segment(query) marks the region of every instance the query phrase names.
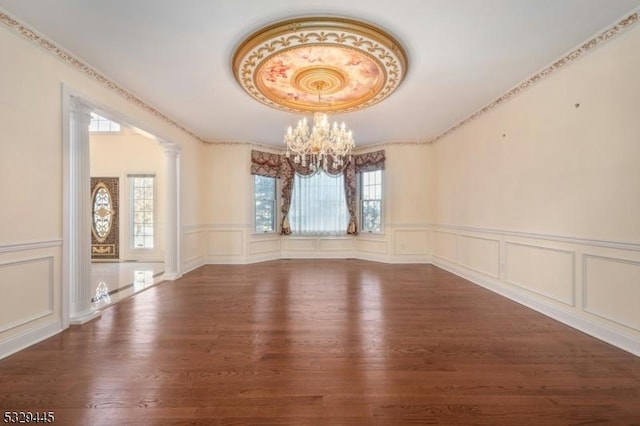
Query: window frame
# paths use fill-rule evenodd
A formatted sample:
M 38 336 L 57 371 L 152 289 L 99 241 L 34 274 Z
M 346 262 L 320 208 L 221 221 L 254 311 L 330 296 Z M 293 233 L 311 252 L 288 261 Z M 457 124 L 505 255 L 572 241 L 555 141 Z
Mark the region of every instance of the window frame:
M 344 181 L 345 177 L 344 172 L 334 175 L 326 172 L 321 169 L 306 176 L 295 172 L 294 179 L 293 188 L 291 196 L 291 205 L 289 211 L 288 217 L 291 230 L 291 236 L 299 238 L 309 237 L 312 238 L 339 238 L 348 237 L 347 229 L 349 224 L 349 211 L 346 197 L 347 195 L 344 186 Z M 343 212 L 345 221 L 344 225 L 338 229 L 334 230 L 329 230 L 311 231 L 307 230 L 299 233 L 295 231 L 295 208 L 294 204 L 295 198 L 295 191 L 300 189 L 302 185 L 295 183 L 297 179 L 313 179 L 320 174 L 324 174 L 328 179 L 335 179 L 340 181 L 339 189 L 344 197 L 345 202 L 343 206 L 344 210 Z M 303 199 L 308 199 L 303 197 Z
M 376 169 L 378 170 L 362 171 L 358 173 L 358 219 L 360 223 L 360 233 L 367 235 L 382 235 L 385 233 L 384 224 L 384 204 L 385 196 L 384 173 L 384 169 Z M 380 205 L 380 215 L 379 219 L 380 223 L 380 230 L 366 230 L 364 227 L 365 222 L 363 217 L 364 211 L 364 201 L 379 201 Z M 364 179 L 363 177 L 365 173 L 374 173 L 379 171 L 380 175 L 380 199 L 364 199 Z
M 127 177 L 129 181 L 129 204 L 130 202 L 129 211 L 130 215 L 129 222 L 129 249 L 132 251 L 148 252 L 156 250 L 158 245 L 157 230 L 157 182 L 157 178 L 154 173 L 141 174 L 128 174 Z M 134 180 L 137 178 L 153 178 L 152 210 L 153 230 L 152 240 L 153 246 L 151 247 L 137 247 L 135 244 L 135 192 Z
M 105 117 L 97 113 L 93 112 L 91 114 L 91 119 L 89 127 L 89 132 L 92 134 L 99 134 L 110 135 L 121 134 L 123 127 L 121 123 L 115 121 Z M 91 125 L 95 122 L 109 122 L 109 130 L 92 130 Z M 111 130 L 111 128 L 114 124 L 118 126 L 118 130 Z
M 277 234 L 279 231 L 279 218 L 280 214 L 279 210 L 280 192 L 279 190 L 280 186 L 279 179 L 275 177 L 265 176 L 254 174 L 252 182 L 253 216 L 253 235 L 262 235 Z M 267 231 L 257 231 L 257 209 L 256 202 L 257 204 L 256 191 L 256 177 L 259 177 L 263 178 L 274 179 L 274 194 L 273 201 L 274 205 L 273 226 L 271 230 Z

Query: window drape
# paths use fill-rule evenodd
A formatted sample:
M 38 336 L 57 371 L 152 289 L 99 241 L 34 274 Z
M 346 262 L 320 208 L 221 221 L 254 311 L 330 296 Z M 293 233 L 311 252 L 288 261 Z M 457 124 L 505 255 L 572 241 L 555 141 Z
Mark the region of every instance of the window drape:
M 254 150 L 251 151 L 251 152 L 251 175 L 260 175 L 260 176 L 276 178 L 280 177 L 281 171 L 281 161 L 282 155 Z
M 331 175 L 321 170 L 313 174 L 307 176 L 295 173 L 289 216 L 292 233 L 298 235 L 344 235 L 349 221 L 343 179 L 343 174 Z
M 281 235 L 288 235 L 292 232 L 289 219 L 294 182 L 296 173 L 301 176 L 309 176 L 314 172 L 308 167 L 303 167 L 282 155 L 252 150 L 251 173 L 271 177 L 276 177 L 282 179 L 281 215 Z M 356 196 L 356 174 L 364 171 L 383 170 L 385 165 L 385 150 L 380 150 L 363 154 L 352 155 L 341 168 L 333 169 L 330 156 L 328 173 L 332 175 L 342 175 L 348 217 L 346 233 L 352 235 L 358 235 L 356 208 L 357 203 Z

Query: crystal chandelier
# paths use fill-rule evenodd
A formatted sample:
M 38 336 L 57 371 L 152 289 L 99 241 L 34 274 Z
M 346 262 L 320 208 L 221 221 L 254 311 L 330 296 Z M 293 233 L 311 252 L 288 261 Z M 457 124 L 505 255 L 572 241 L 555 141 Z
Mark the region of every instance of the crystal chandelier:
M 316 112 L 313 117 L 313 127 L 309 128 L 306 118 L 299 120 L 295 129 L 289 127 L 284 137 L 284 142 L 287 146 L 286 155 L 288 159 L 293 155 L 294 162 L 315 171 L 321 168 L 328 171 L 329 165 L 329 156 L 332 160 L 331 167 L 337 169 L 343 166 L 355 146 L 355 142 L 351 130 L 347 131 L 344 122 L 340 127 L 335 121 L 331 127 L 326 113 Z

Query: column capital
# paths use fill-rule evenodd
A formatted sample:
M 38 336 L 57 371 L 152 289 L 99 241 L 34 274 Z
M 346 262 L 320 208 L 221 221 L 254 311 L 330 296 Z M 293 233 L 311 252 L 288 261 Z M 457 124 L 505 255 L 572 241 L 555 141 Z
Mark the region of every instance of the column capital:
M 168 142 L 160 141 L 160 143 L 163 149 L 164 149 L 165 155 L 172 157 L 177 157 L 181 150 L 179 146 L 174 143 Z
M 70 105 L 70 112 L 76 119 L 84 124 L 88 125 L 91 119 L 91 112 L 93 111 L 93 107 L 85 102 L 83 99 L 72 95 Z

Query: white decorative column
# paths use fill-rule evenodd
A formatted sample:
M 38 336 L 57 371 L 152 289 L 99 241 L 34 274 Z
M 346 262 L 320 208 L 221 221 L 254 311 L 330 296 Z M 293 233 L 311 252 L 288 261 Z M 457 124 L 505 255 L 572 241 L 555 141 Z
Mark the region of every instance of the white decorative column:
M 69 258 L 69 268 L 70 324 L 82 324 L 100 316 L 100 312 L 93 309 L 91 302 L 92 293 L 91 272 L 91 209 L 90 176 L 89 127 L 92 108 L 77 97 L 72 97 L 70 104 L 70 164 L 69 199 L 70 203 L 69 216 L 70 225 Z
M 165 155 L 166 187 L 165 200 L 165 265 L 164 280 L 174 280 L 180 278 L 179 265 L 179 217 L 178 178 L 179 149 L 175 144 L 169 143 L 162 143 L 164 149 Z

